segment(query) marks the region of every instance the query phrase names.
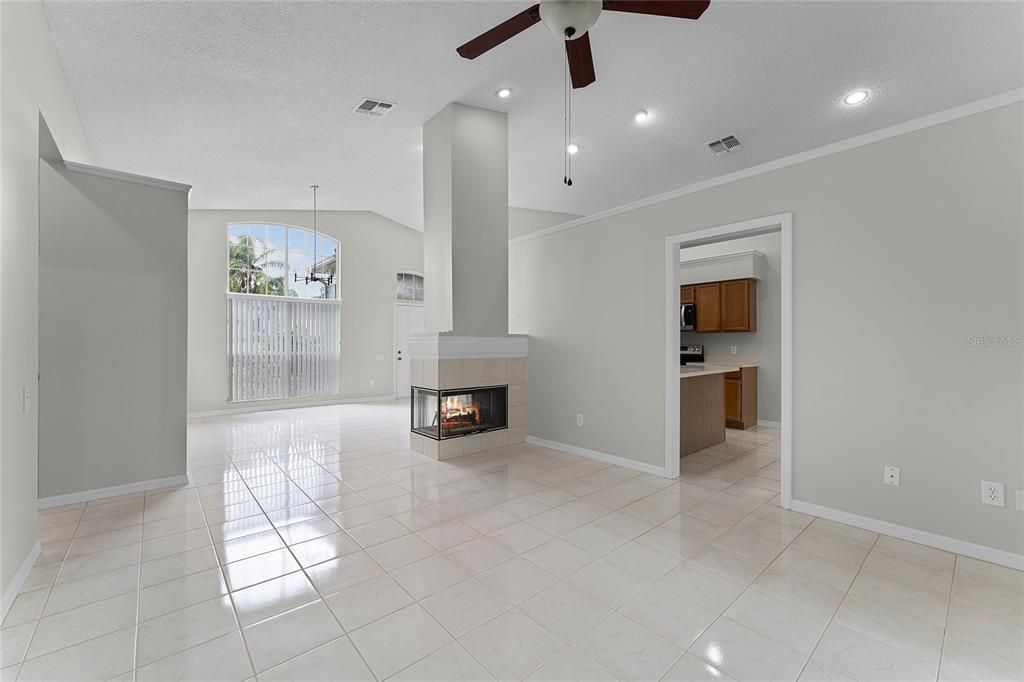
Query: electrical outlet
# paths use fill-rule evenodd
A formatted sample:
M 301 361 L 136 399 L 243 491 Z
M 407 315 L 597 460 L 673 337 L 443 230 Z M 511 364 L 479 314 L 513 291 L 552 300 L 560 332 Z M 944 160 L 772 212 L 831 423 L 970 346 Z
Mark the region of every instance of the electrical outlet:
M 30 410 L 32 405 L 32 396 L 30 388 L 26 386 L 27 387 L 23 387 L 23 412 L 27 414 Z
M 371 378 L 370 381 L 370 385 L 371 387 L 375 387 L 376 382 L 375 378 Z
M 900 483 L 900 468 L 892 466 L 884 466 L 884 476 L 883 480 L 886 484 L 899 487 Z
M 982 481 L 982 503 L 988 505 L 1000 507 L 1005 507 L 1004 494 L 1004 485 L 1000 483 L 986 481 Z
M 1016 490 L 1016 511 L 1024 511 L 1024 490 Z
M 576 424 L 578 427 L 582 427 L 584 422 L 584 417 L 582 413 L 578 413 L 576 417 Z
M 730 346 L 730 354 L 732 355 L 736 355 L 737 353 L 737 346 L 733 345 L 734 346 Z

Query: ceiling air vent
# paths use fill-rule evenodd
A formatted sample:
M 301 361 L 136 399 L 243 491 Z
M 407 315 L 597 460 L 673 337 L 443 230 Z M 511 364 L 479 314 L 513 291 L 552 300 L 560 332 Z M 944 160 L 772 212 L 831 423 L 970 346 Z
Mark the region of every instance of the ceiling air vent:
M 735 151 L 741 148 L 741 145 L 738 139 L 734 136 L 731 135 L 724 138 L 710 142 L 708 146 L 713 153 L 717 156 L 728 152 Z
M 391 111 L 395 105 L 391 103 L 370 99 L 364 99 L 353 111 L 355 113 L 378 117 L 382 117 Z

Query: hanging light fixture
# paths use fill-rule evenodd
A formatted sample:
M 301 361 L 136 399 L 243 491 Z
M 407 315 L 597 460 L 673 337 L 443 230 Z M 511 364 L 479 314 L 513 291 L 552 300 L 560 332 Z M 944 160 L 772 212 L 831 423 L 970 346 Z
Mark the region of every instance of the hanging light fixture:
M 317 221 L 317 210 L 316 193 L 319 185 L 311 185 L 313 196 L 314 239 L 313 261 L 305 276 L 301 279 L 307 284 L 314 282 L 319 282 L 325 286 L 329 286 L 333 283 L 334 273 L 326 273 L 318 272 L 319 261 L 317 255 L 318 230 Z M 300 278 L 298 273 L 294 273 L 295 282 L 299 282 Z

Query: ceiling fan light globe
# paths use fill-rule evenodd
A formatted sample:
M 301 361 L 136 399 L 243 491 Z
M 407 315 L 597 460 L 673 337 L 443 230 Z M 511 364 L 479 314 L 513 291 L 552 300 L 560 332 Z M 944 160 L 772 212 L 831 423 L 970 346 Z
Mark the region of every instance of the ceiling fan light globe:
M 542 22 L 556 35 L 563 39 L 574 40 L 586 33 L 596 22 L 601 12 L 602 6 L 601 0 L 544 0 L 540 5 L 540 14 Z

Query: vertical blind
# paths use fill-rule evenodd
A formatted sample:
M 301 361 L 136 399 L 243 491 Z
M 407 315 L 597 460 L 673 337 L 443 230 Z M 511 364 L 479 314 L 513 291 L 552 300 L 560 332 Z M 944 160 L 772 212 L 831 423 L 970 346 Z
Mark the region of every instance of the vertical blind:
M 229 295 L 230 327 L 230 380 L 232 401 L 262 400 L 280 398 L 333 395 L 339 393 L 340 347 L 340 302 L 328 300 L 294 299 L 279 296 Z

